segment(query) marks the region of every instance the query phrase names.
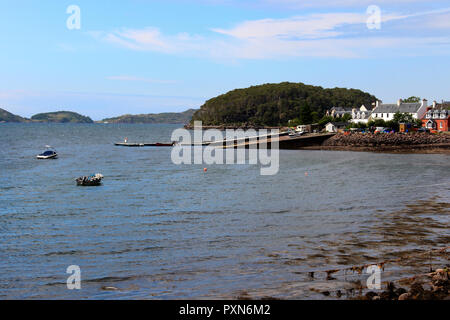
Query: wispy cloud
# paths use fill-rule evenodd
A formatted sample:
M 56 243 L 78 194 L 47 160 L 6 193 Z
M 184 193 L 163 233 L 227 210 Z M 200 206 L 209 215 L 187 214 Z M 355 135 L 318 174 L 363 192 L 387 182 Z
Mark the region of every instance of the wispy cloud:
M 142 82 L 160 84 L 172 84 L 177 82 L 173 80 L 165 80 L 148 78 L 140 77 L 125 75 L 120 75 L 118 76 L 110 76 L 106 77 L 107 80 L 122 81 L 131 81 Z
M 216 59 L 258 59 L 306 56 L 319 57 L 360 57 L 380 55 L 380 50 L 395 47 L 395 54 L 422 54 L 422 51 L 412 49 L 428 45 L 432 46 L 427 53 L 437 52 L 441 53 L 450 51 L 450 37 L 448 33 L 441 34 L 433 33 L 438 29 L 450 29 L 449 23 L 441 21 L 450 10 L 446 8 L 442 9 L 412 14 L 398 14 L 390 13 L 382 14 L 382 30 L 368 30 L 366 24 L 368 16 L 365 12 L 359 13 L 352 12 L 322 13 L 297 16 L 281 19 L 264 19 L 244 21 L 231 28 L 211 28 L 206 35 L 193 35 L 186 33 L 179 33 L 175 35 L 165 35 L 158 28 L 152 27 L 141 29 L 123 29 L 110 32 L 97 33 L 96 37 L 104 41 L 133 50 L 149 51 L 205 57 Z M 412 36 L 404 31 L 416 28 L 421 31 L 421 36 Z M 423 34 L 426 27 L 429 34 Z M 436 22 L 436 16 L 441 19 Z
M 226 5 L 242 7 L 271 8 L 278 9 L 304 9 L 341 8 L 339 9 L 348 8 L 363 8 L 373 4 L 385 7 L 386 6 L 395 6 L 416 5 L 429 5 L 430 0 L 376 0 L 378 1 L 370 0 L 338 0 L 340 1 L 332 0 L 180 0 L 178 1 L 202 3 L 213 5 Z M 448 0 L 434 0 L 435 5 L 444 5 L 448 4 Z

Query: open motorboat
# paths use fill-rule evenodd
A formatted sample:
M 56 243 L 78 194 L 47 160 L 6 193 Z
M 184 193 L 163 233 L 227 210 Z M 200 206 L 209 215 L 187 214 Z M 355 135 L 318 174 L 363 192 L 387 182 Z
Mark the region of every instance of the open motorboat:
M 97 174 L 88 176 L 83 176 L 76 179 L 77 185 L 80 186 L 97 186 L 101 185 L 101 182 L 104 176 L 102 174 L 98 173 Z
M 48 150 L 44 152 L 43 153 L 36 156 L 37 159 L 56 159 L 58 156 L 57 152 L 50 147 L 51 146 L 46 146 L 46 147 Z

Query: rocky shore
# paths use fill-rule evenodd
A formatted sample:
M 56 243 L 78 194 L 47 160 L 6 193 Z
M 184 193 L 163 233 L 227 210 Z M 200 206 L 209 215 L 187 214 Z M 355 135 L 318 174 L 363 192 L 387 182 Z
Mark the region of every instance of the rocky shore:
M 387 284 L 387 289 L 379 293 L 371 291 L 365 294 L 365 296 L 357 298 L 364 300 L 450 300 L 450 271 L 447 267 L 443 269 L 438 269 L 434 272 L 429 273 L 423 276 L 424 277 L 419 276 L 409 279 L 403 280 L 402 285 L 405 284 L 408 289 L 401 287 L 396 287 L 394 283 L 391 282 Z
M 448 134 L 408 133 L 410 134 L 394 133 L 377 134 L 367 133 L 353 133 L 345 134 L 339 133 L 325 141 L 320 147 L 316 148 L 312 147 L 311 149 L 355 151 L 364 151 L 406 153 L 450 153 L 450 135 Z

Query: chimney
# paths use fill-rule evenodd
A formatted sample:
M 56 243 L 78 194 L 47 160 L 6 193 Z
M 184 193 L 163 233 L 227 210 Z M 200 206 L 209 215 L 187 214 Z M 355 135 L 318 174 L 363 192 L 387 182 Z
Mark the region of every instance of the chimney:
M 427 107 L 427 103 L 428 105 L 427 99 L 423 99 L 422 102 L 422 106 L 423 106 Z
M 433 101 L 433 103 L 432 108 L 435 109 L 436 107 L 437 102 L 435 101 Z
M 400 99 L 397 101 L 397 105 L 400 106 L 402 102 L 402 99 Z
M 381 100 L 377 100 L 375 106 L 375 107 L 379 107 L 379 105 L 383 102 Z

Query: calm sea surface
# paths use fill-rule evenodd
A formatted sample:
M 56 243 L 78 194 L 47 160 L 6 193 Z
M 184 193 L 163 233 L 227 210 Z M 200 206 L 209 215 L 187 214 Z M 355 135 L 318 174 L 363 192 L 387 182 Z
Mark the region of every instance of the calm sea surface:
M 405 155 L 320 151 L 280 151 L 280 172 L 273 176 L 261 176 L 259 165 L 212 165 L 203 173 L 203 165 L 173 165 L 170 158 L 171 148 L 117 148 L 112 144 L 126 137 L 132 142 L 167 142 L 177 125 L 116 125 L 0 124 L 0 298 L 125 299 L 157 299 L 263 297 L 286 298 L 322 298 L 322 291 L 334 292 L 347 290 L 360 281 L 364 283 L 368 275 L 339 272 L 328 282 L 323 271 L 404 258 L 399 262 L 385 264 L 382 281 L 404 277 L 429 270 L 430 256 L 420 257 L 421 251 L 450 245 L 450 157 L 446 155 Z M 82 290 L 67 290 L 66 267 L 77 264 L 81 267 Z M 74 178 L 98 172 L 105 176 L 103 186 L 91 188 L 76 187 Z M 54 146 L 60 155 L 58 160 L 40 161 L 34 156 L 43 151 L 46 144 Z M 435 268 L 448 262 L 445 257 L 435 256 L 430 261 Z M 309 276 L 315 270 L 314 280 Z

